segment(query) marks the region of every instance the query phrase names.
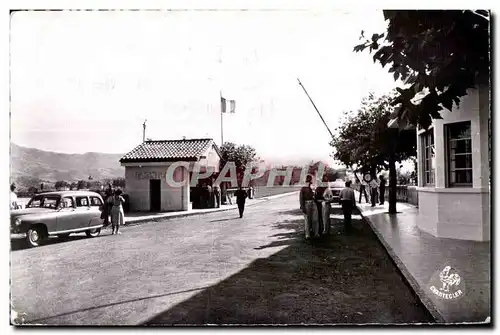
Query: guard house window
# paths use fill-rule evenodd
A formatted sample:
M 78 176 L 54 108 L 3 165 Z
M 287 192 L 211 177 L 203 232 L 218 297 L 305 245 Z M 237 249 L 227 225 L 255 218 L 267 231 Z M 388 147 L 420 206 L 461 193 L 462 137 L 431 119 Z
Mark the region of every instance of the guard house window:
M 423 154 L 423 181 L 424 185 L 434 185 L 435 172 L 434 161 L 434 133 L 432 128 L 421 135 Z
M 448 163 L 448 187 L 472 187 L 472 158 L 471 135 L 471 124 L 469 120 L 468 122 L 461 122 L 446 125 Z

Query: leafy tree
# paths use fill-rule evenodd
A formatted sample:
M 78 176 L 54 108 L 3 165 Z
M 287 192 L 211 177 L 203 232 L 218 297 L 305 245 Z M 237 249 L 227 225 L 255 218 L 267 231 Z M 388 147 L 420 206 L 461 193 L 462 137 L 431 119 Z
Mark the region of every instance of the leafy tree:
M 70 184 L 66 181 L 57 181 L 54 186 L 56 189 L 60 189 L 68 187 L 70 187 Z
M 79 190 L 83 189 L 87 189 L 89 185 L 89 183 L 88 182 L 84 180 L 79 180 L 81 181 L 78 181 L 77 185 L 77 189 Z
M 112 183 L 113 187 L 125 188 L 125 178 L 121 177 L 119 177 L 114 179 L 113 178 Z
M 220 166 L 220 171 L 225 166 L 227 162 L 234 162 L 236 167 L 237 177 L 238 182 L 241 182 L 243 178 L 245 170 L 248 164 L 256 163 L 258 159 L 256 155 L 256 150 L 252 147 L 248 145 L 237 145 L 231 142 L 225 142 L 220 148 L 221 153 Z M 252 166 L 252 172 L 255 172 L 257 168 L 256 166 Z
M 416 155 L 416 137 L 415 130 L 404 130 L 390 129 L 386 126 L 394 109 L 390 103 L 392 99 L 392 95 L 384 95 L 378 98 L 371 92 L 368 97 L 362 99 L 361 106 L 358 112 L 345 113 L 340 126 L 336 129 L 337 133 L 330 143 L 334 150 L 333 157 L 355 171 L 369 172 L 374 179 L 378 171 L 388 168 L 390 173 L 389 184 L 390 191 L 389 202 L 389 213 L 396 213 L 396 162 L 400 162 Z
M 376 33 L 366 39 L 362 30 L 360 39 L 366 40 L 353 48 L 356 53 L 368 49 L 373 55 L 374 62 L 378 62 L 384 67 L 389 64 L 388 71 L 394 74 L 394 80 L 402 79 L 406 87 L 397 89 L 397 93 L 392 103 L 401 107 L 396 113 L 402 125 L 411 124 L 427 129 L 433 119 L 441 119 L 440 111 L 445 108 L 451 111 L 454 104 L 458 106 L 461 97 L 467 95 L 467 89 L 474 88 L 483 83 L 488 83 L 490 70 L 489 51 L 489 11 L 453 10 L 386 10 L 384 13 L 385 19 L 389 21 L 387 32 L 380 34 Z
M 88 183 L 88 187 L 91 189 L 96 190 L 100 190 L 102 185 L 101 181 L 97 180 L 90 180 Z

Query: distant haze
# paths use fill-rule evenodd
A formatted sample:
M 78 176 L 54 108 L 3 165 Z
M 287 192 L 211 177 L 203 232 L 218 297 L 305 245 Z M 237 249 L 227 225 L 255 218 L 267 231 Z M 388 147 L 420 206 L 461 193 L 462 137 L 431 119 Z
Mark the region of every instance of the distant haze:
M 220 145 L 221 135 L 221 93 L 227 100 L 236 100 L 236 113 L 224 115 L 224 140 L 253 146 L 262 158 L 279 162 L 299 164 L 312 160 L 331 161 L 330 135 L 297 81 L 299 77 L 333 132 L 342 112 L 358 109 L 361 99 L 370 92 L 387 93 L 395 86 L 393 76 L 374 62 L 368 53 L 354 53 L 353 48 L 359 41 L 361 30 L 366 34 L 383 32 L 386 27 L 381 11 L 371 10 L 342 11 L 325 9 L 321 11 L 122 11 L 17 11 L 11 17 L 10 47 L 11 99 L 11 140 L 21 146 L 66 153 L 104 152 L 121 153 L 130 151 L 142 141 L 142 123 L 147 119 L 146 136 L 153 139 L 170 139 L 211 137 Z

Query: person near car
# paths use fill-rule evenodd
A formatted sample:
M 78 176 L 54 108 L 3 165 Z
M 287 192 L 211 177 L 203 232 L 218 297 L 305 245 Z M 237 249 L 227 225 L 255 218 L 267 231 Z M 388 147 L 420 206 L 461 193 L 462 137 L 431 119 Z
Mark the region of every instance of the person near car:
M 241 219 L 243 216 L 246 199 L 248 196 L 247 192 L 241 187 L 243 186 L 239 186 L 238 190 L 235 191 L 235 195 L 238 208 L 240 217 Z
M 375 207 L 376 205 L 378 194 L 378 184 L 376 178 L 374 178 L 370 181 L 369 185 L 370 189 L 371 207 Z
M 385 195 L 385 193 L 386 181 L 383 175 L 381 175 L 379 176 L 380 182 L 380 187 L 379 185 L 380 192 L 380 196 L 379 194 L 380 200 L 380 205 L 383 205 L 385 201 L 384 197 Z
M 344 218 L 344 222 L 345 232 L 348 233 L 351 231 L 352 225 L 351 220 L 352 212 L 356 205 L 354 191 L 351 187 L 351 181 L 347 180 L 345 183 L 345 188 L 340 191 L 340 196 Z
M 122 233 L 119 231 L 119 227 L 124 224 L 124 211 L 123 204 L 125 203 L 125 199 L 122 196 L 122 191 L 119 189 L 117 189 L 114 194 L 112 198 L 111 216 L 112 230 L 112 235 L 118 235 Z
M 15 194 L 16 186 L 13 182 L 10 186 L 10 208 L 11 210 L 18 209 L 19 207 L 18 202 L 18 198 L 16 192 Z
M 109 221 L 110 212 L 112 205 L 113 192 L 112 191 L 111 185 L 110 184 L 106 190 L 105 189 L 104 198 L 103 210 L 100 218 L 104 219 L 103 224 L 104 228 L 105 227 L 109 226 L 110 220 Z

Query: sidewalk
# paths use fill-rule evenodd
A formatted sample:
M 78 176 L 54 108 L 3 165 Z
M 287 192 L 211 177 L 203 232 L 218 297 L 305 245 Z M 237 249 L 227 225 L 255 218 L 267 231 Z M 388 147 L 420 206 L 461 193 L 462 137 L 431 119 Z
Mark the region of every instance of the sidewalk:
M 208 213 L 226 211 L 230 210 L 237 209 L 236 203 L 231 205 L 223 205 L 219 208 L 197 209 L 193 209 L 186 211 L 160 212 L 156 213 L 144 212 L 133 212 L 125 214 L 125 224 L 126 226 L 150 221 L 154 221 L 175 218 L 198 215 L 206 214 Z M 282 197 L 286 196 L 290 196 L 299 193 L 294 191 L 295 192 L 290 192 L 271 196 L 257 199 L 247 199 L 246 203 L 246 207 L 258 204 L 263 202 Z
M 490 243 L 440 238 L 435 237 L 419 230 L 416 224 L 419 209 L 414 206 L 404 203 L 397 203 L 397 215 L 388 215 L 388 202 L 384 205 L 378 205 L 372 208 L 368 203 L 357 204 L 358 208 L 402 273 L 422 302 L 438 322 L 452 323 L 463 322 L 484 322 L 491 314 L 490 298 L 491 294 L 490 257 Z M 456 299 L 447 300 L 440 298 L 431 291 L 431 278 L 442 271 L 448 265 L 457 270 L 465 287 L 463 296 Z M 356 192 L 357 200 L 360 194 Z M 437 279 L 439 284 L 439 275 Z

